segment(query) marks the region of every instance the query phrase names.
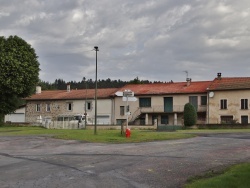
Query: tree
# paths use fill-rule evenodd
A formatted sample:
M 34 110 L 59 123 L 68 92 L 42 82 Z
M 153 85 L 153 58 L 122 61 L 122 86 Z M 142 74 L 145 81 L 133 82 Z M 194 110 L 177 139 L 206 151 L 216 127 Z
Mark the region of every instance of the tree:
M 37 85 L 41 86 L 41 89 L 44 90 L 55 90 L 56 88 L 55 89 L 55 84 L 52 84 L 48 82 L 43 81 L 39 79 L 39 81 Z
M 21 38 L 17 36 L 11 36 L 7 38 L 4 37 L 0 37 L 0 97 L 1 95 L 0 102 L 0 116 L 3 117 L 3 115 L 10 113 L 16 110 L 16 109 L 20 104 L 18 101 L 30 95 L 34 92 L 35 86 L 39 80 L 39 63 L 37 59 L 38 57 L 36 54 L 34 49 L 25 41 Z
M 130 80 L 129 83 L 132 84 L 140 84 L 141 82 L 139 78 L 138 79 L 138 75 L 135 79 L 134 77 L 134 80 Z
M 191 126 L 196 124 L 197 118 L 197 113 L 194 106 L 190 103 L 186 103 L 188 104 L 185 104 L 184 109 L 184 125 L 187 126 Z

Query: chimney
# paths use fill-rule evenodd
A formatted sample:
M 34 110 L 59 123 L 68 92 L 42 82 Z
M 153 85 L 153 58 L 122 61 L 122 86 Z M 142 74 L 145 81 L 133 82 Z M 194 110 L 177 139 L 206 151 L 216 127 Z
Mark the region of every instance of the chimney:
M 221 73 L 217 73 L 217 79 L 220 80 L 221 80 Z
M 36 86 L 36 94 L 41 94 L 41 86 Z
M 70 92 L 70 84 L 68 82 L 67 87 L 67 92 Z
M 187 78 L 186 81 L 187 81 L 187 85 L 188 87 L 191 83 L 191 78 Z

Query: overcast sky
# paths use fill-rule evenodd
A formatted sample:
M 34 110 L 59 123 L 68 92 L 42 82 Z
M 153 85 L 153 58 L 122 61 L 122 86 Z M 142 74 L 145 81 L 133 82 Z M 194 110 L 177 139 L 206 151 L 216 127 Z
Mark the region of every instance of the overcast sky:
M 16 35 L 22 38 L 32 45 L 39 57 L 40 67 L 40 78 L 45 81 L 53 82 L 56 78 L 61 78 L 67 81 L 81 81 L 84 76 L 88 79 L 95 79 L 95 68 L 96 54 L 93 50 L 94 46 L 98 46 L 98 79 L 112 79 L 131 80 L 138 76 L 139 79 L 155 81 L 186 81 L 186 75 L 184 71 L 188 71 L 188 75 L 193 81 L 214 79 L 219 71 L 224 77 L 250 76 L 250 0 L 244 0 L 0 0 L 0 35 L 7 37 L 11 35 Z

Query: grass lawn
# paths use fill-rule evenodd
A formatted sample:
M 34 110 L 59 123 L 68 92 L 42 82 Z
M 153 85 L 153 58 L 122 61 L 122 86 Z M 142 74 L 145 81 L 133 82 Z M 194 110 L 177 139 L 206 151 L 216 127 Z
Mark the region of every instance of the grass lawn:
M 238 128 L 240 129 L 233 128 L 235 129 L 188 129 L 180 130 L 177 132 L 182 133 L 195 133 L 193 134 L 198 133 L 250 133 L 250 129 L 247 129 L 243 128 L 245 129 Z
M 77 140 L 89 142 L 115 143 L 123 143 L 138 142 L 155 141 L 166 140 L 181 139 L 194 137 L 195 135 L 177 132 L 159 132 L 151 130 L 131 130 L 131 137 L 127 138 L 123 135 L 120 134 L 120 130 L 97 130 L 97 135 L 94 135 L 94 130 L 75 130 L 51 129 L 47 129 L 40 127 L 30 127 L 10 126 L 0 126 L 0 136 L 9 135 L 7 136 L 16 135 L 51 135 L 52 137 L 60 139 Z
M 207 174 L 202 178 L 194 178 L 194 182 L 190 183 L 185 186 L 187 188 L 246 188 L 250 187 L 250 163 L 246 163 L 237 165 L 231 167 L 222 173 L 222 174 L 215 176 L 215 174 L 210 174 L 212 173 Z

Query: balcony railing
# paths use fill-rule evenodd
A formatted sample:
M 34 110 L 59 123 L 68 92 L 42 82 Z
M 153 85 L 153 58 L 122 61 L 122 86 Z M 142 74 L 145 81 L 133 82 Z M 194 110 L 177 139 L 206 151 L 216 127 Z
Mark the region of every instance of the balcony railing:
M 152 113 L 156 112 L 154 113 L 160 112 L 158 113 L 167 112 L 183 112 L 184 110 L 184 105 L 174 105 L 171 107 L 165 107 L 165 109 L 163 105 L 157 105 L 159 106 L 145 107 L 140 107 L 141 114 L 142 113 Z M 197 112 L 206 112 L 207 106 L 202 105 L 198 105 L 200 106 L 197 106 Z

